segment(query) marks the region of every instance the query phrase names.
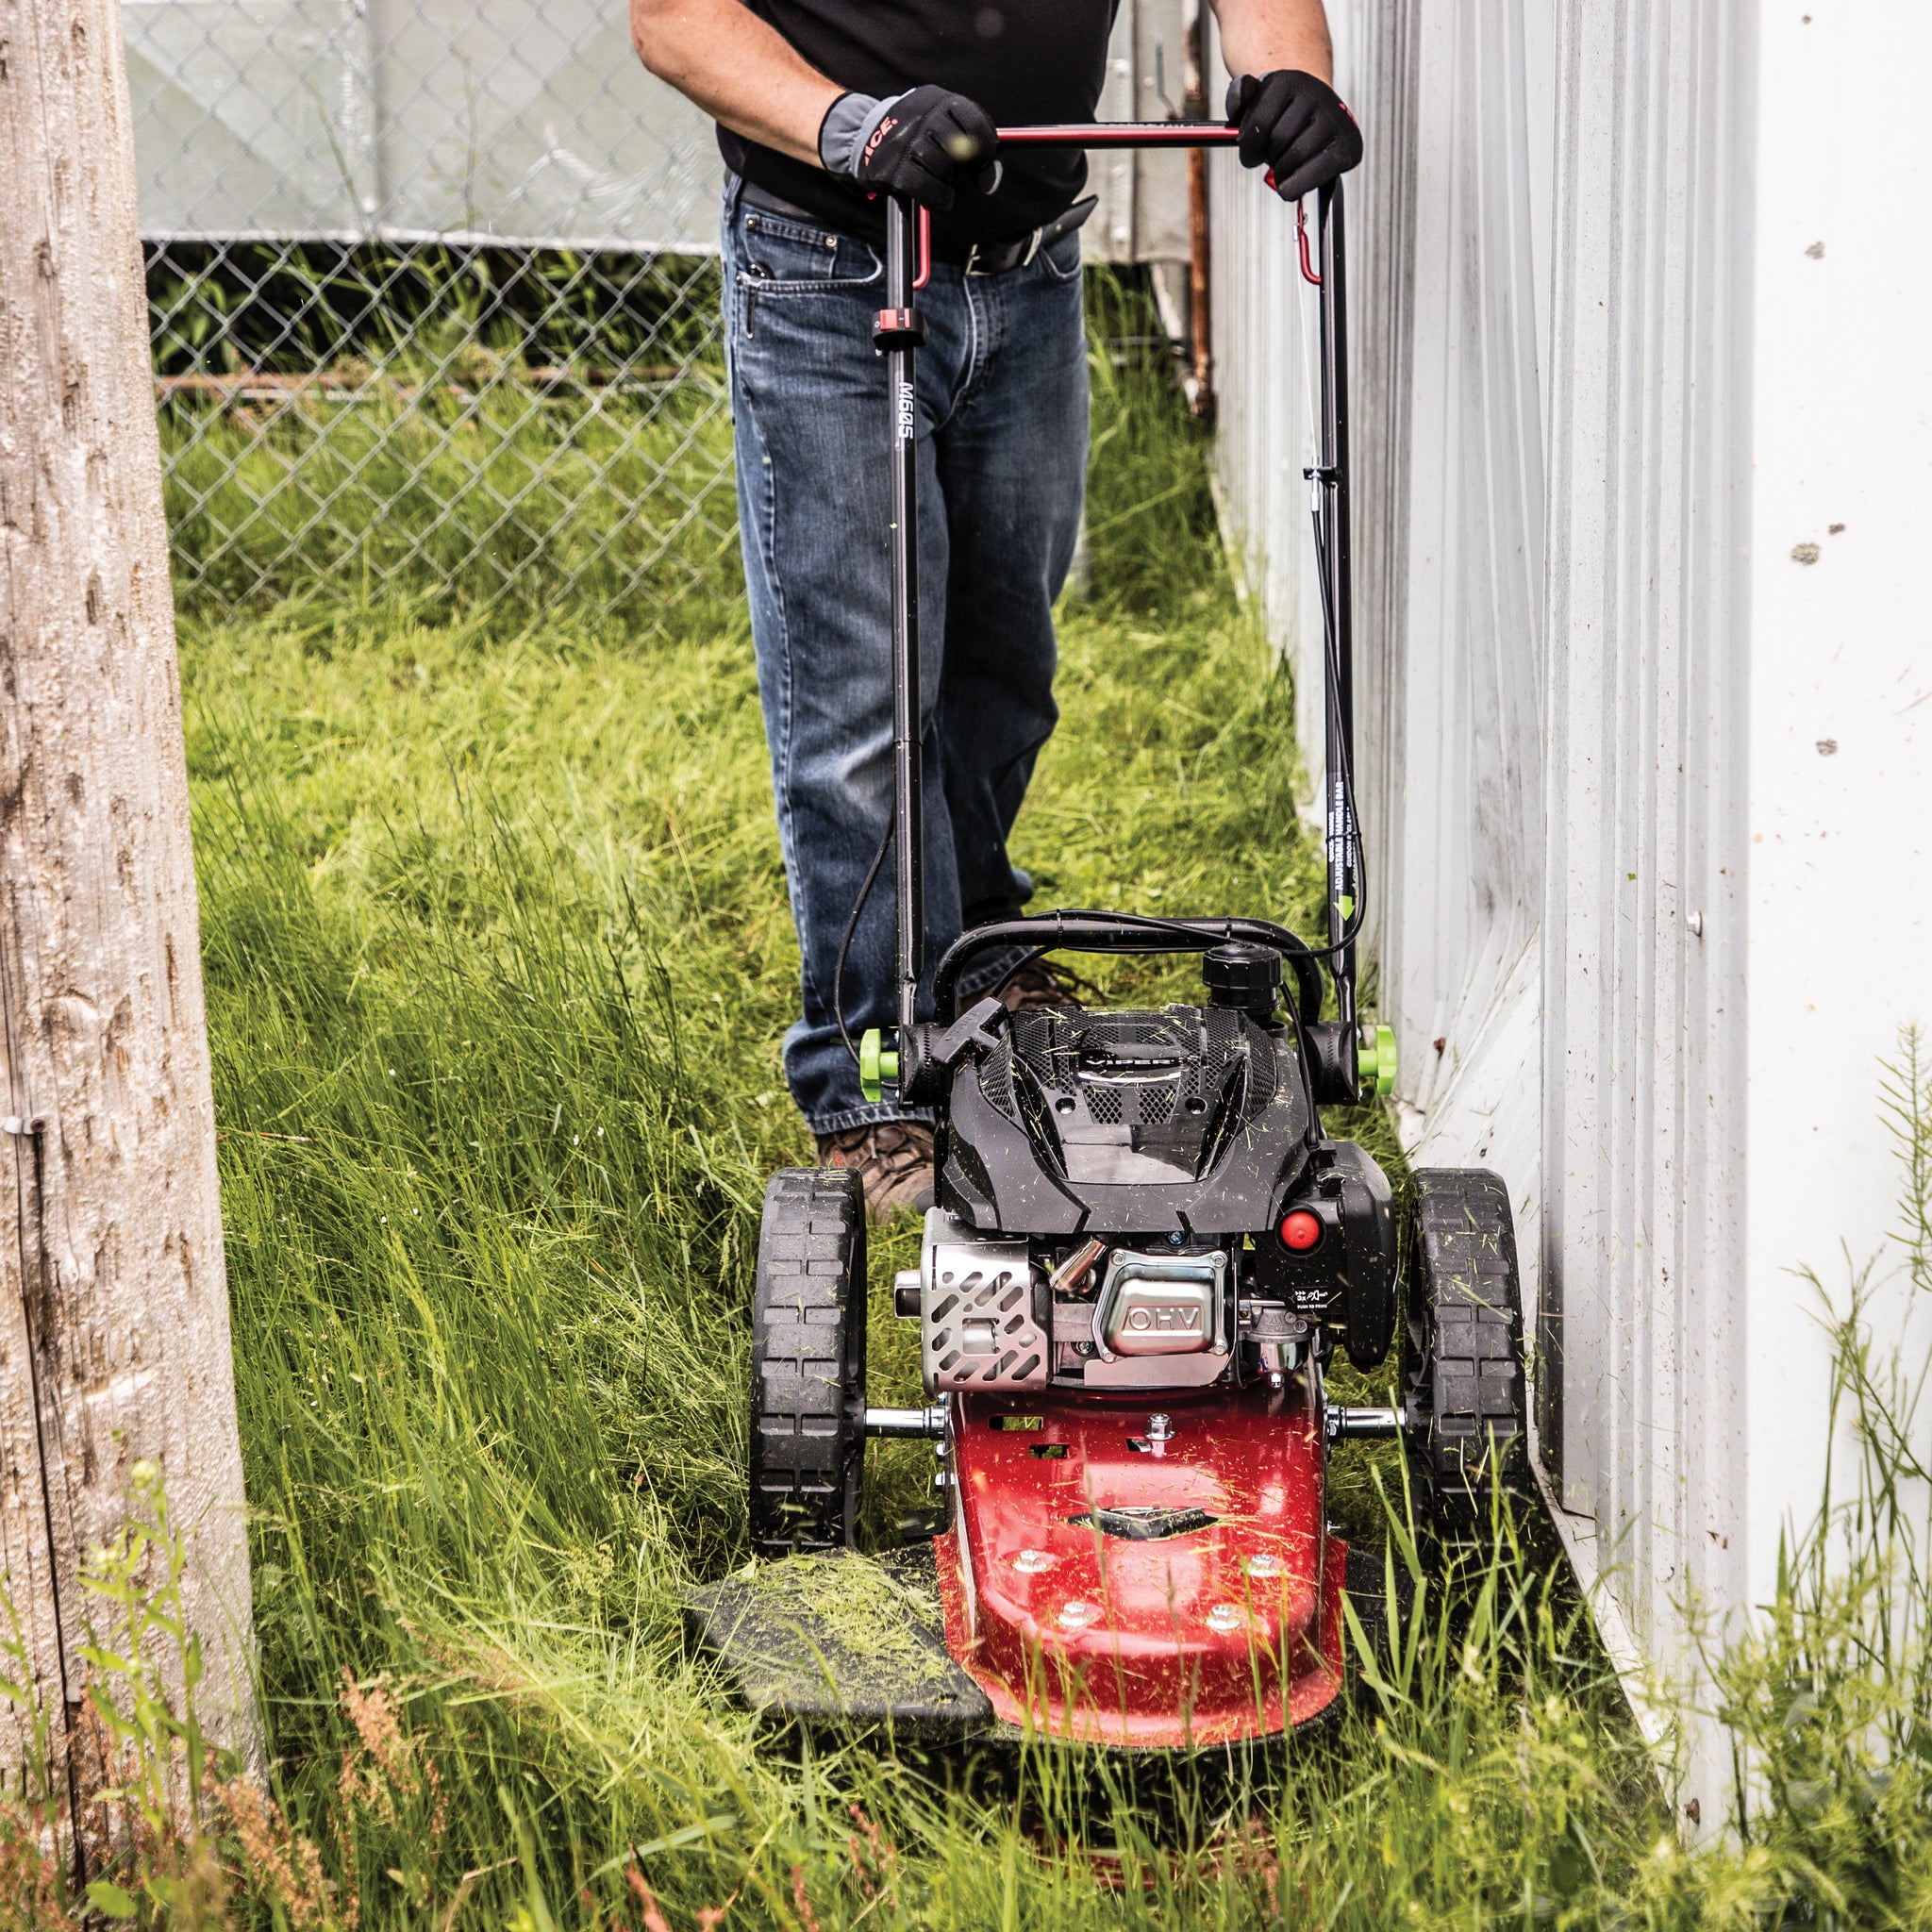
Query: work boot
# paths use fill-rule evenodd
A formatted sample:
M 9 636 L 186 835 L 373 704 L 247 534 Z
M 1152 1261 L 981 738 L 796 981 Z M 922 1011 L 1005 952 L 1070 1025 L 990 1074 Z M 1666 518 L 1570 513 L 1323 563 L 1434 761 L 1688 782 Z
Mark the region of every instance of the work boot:
M 910 1120 L 871 1123 L 816 1139 L 821 1166 L 851 1168 L 859 1174 L 870 1221 L 884 1224 L 903 1207 L 924 1213 L 934 1202 L 934 1135 L 930 1125 Z
M 1044 958 L 1036 955 L 1024 962 L 1000 985 L 997 996 L 1009 1012 L 1048 1008 L 1080 1009 L 1083 1004 L 1074 989 L 1089 991 L 1098 991 L 1091 983 L 1048 962 Z

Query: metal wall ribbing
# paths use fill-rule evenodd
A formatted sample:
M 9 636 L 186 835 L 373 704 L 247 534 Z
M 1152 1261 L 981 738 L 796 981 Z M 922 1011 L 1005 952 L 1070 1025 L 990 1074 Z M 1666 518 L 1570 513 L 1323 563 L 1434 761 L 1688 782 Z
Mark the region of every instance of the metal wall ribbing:
M 1339 78 L 1368 130 L 1369 158 L 1349 185 L 1354 257 L 1360 752 L 1382 1016 L 1398 1030 L 1403 1112 L 1417 1159 L 1495 1166 L 1511 1187 L 1531 1289 L 1537 1295 L 1541 1451 L 1570 1542 L 1625 1663 L 1683 1680 L 1693 1665 L 1692 1625 L 1744 1606 L 1777 1527 L 1749 1502 L 1751 1317 L 1776 1322 L 1747 1250 L 1746 1106 L 1753 1051 L 1745 977 L 1752 824 L 1752 455 L 1768 399 L 1753 389 L 1757 60 L 1756 9 L 1739 0 L 1356 1 L 1337 8 Z M 1229 523 L 1303 686 L 1303 742 L 1314 743 L 1319 633 L 1304 607 L 1301 525 L 1284 505 L 1302 450 L 1275 457 L 1299 383 L 1268 314 L 1292 257 L 1292 229 L 1222 162 L 1216 180 L 1216 353 L 1224 412 L 1220 475 Z M 1690 1792 L 1720 1778 L 1708 1737 L 1692 1724 L 1679 1768 Z M 1819 1439 L 1824 1414 L 1784 1419 Z
M 1594 1524 L 1596 1560 L 1655 1666 L 1687 1673 L 1693 1605 L 1722 1615 L 1746 1597 L 1744 1160 L 1747 1015 L 1743 983 L 1750 639 L 1748 583 L 1753 9 L 1648 3 L 1565 9 L 1559 40 L 1550 458 L 1548 881 L 1544 983 L 1542 1458 L 1565 1507 Z M 1686 1774 L 1695 1784 L 1723 1780 L 1693 1731 Z

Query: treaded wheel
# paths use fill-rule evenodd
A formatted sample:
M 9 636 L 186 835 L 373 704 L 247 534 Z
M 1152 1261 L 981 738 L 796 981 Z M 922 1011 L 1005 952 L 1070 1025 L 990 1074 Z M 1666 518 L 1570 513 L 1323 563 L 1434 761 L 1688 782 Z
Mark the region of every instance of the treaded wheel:
M 1486 1170 L 1418 1170 L 1414 1174 L 1415 1203 L 1407 1274 L 1402 1370 L 1408 1425 L 1404 1432 L 1420 1523 L 1440 1541 L 1466 1541 L 1489 1531 L 1497 1492 L 1520 1493 L 1527 1474 L 1527 1425 L 1519 1265 L 1507 1190 L 1499 1176 Z
M 863 1459 L 866 1322 L 866 1220 L 859 1175 L 850 1169 L 781 1170 L 766 1190 L 755 1275 L 750 1403 L 750 1531 L 758 1555 L 771 1557 L 851 1545 L 854 1539 Z

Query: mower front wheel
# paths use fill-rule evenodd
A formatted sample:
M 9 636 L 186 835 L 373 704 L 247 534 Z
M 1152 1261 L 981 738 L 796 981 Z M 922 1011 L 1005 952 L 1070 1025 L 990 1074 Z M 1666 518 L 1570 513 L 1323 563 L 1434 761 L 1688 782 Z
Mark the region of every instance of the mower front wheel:
M 770 1557 L 853 1545 L 863 1466 L 866 1340 L 866 1216 L 859 1176 L 850 1169 L 781 1170 L 766 1191 L 755 1275 L 750 1403 L 750 1531 L 758 1555 Z
M 1402 1374 L 1407 1452 L 1418 1524 L 1440 1546 L 1481 1541 L 1527 1480 L 1527 1418 L 1519 1264 L 1507 1191 L 1499 1175 L 1485 1170 L 1418 1170 L 1405 1290 Z

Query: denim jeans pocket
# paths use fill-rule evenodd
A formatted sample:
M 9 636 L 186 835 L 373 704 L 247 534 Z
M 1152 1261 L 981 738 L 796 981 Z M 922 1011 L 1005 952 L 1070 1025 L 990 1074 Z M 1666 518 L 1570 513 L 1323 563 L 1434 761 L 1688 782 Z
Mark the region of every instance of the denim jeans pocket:
M 1078 279 L 1081 271 L 1082 258 L 1080 232 L 1076 229 L 1041 250 L 1038 258 L 1047 279 L 1061 284 Z
M 883 266 L 877 254 L 863 242 L 758 208 L 744 208 L 736 242 L 738 299 L 736 319 L 739 340 L 748 342 L 757 339 L 759 309 L 787 306 L 805 298 L 836 297 L 883 280 Z
M 827 287 L 859 287 L 882 275 L 882 268 L 875 251 L 860 241 L 756 208 L 743 210 L 741 242 L 742 272 L 758 279 L 760 294 L 821 290 Z

